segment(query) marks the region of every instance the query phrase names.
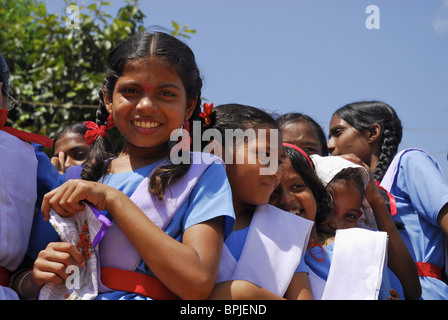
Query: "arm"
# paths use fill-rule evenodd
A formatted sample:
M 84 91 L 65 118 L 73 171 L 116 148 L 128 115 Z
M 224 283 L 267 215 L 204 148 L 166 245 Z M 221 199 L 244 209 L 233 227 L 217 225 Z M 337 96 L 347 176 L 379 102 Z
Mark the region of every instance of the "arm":
M 296 272 L 293 277 L 284 296 L 287 300 L 312 300 L 314 299 L 308 273 L 304 272 Z
M 270 291 L 259 286 L 251 282 L 244 280 L 232 280 L 221 282 L 216 284 L 211 294 L 208 299 L 213 300 L 283 300 L 285 299 L 275 294 Z
M 410 254 L 396 227 L 394 222 L 376 184 L 371 180 L 366 190 L 366 197 L 373 210 L 379 230 L 387 232 L 389 237 L 388 252 L 388 265 L 389 267 L 399 279 L 402 285 L 405 299 L 410 300 L 418 300 L 421 295 L 421 288 L 416 267 Z
M 443 207 L 440 211 L 438 216 L 437 223 L 442 230 L 444 231 L 445 235 L 448 235 L 448 203 L 443 206 Z
M 405 299 L 419 299 L 421 295 L 421 288 L 416 267 L 412 258 L 402 238 L 398 231 L 386 205 L 382 197 L 379 189 L 374 180 L 370 170 L 361 160 L 354 155 L 345 155 L 343 157 L 366 168 L 370 174 L 370 180 L 366 188 L 366 198 L 373 210 L 379 230 L 387 232 L 389 237 L 388 252 L 388 266 L 400 280 L 405 295 Z
M 222 224 L 221 218 L 215 218 L 203 223 L 192 226 L 185 231 L 182 242 L 176 241 L 159 228 L 123 193 L 109 186 L 95 182 L 80 180 L 71 180 L 46 195 L 41 209 L 46 220 L 51 206 L 60 214 L 66 216 L 75 214 L 83 209 L 84 205 L 81 201 L 86 200 L 100 210 L 107 210 L 112 216 L 134 246 L 148 266 L 160 280 L 171 290 L 184 299 L 204 299 L 209 295 L 215 283 L 218 270 L 223 241 Z
M 221 282 L 216 284 L 209 298 L 211 300 L 286 300 L 284 299 L 293 300 L 312 300 L 313 298 L 310 281 L 307 273 L 303 272 L 296 272 L 293 277 L 283 298 L 272 292 L 253 283 L 245 280 L 233 280 Z

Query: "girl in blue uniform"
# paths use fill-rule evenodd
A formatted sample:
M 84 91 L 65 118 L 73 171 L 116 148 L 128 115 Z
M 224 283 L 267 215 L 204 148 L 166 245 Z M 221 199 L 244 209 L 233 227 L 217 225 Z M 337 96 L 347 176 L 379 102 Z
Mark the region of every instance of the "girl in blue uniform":
M 114 283 L 113 290 L 104 282 L 97 299 L 160 299 L 164 297 L 179 297 L 183 299 L 203 299 L 208 297 L 215 283 L 223 241 L 232 230 L 234 219 L 230 189 L 223 164 L 217 160 L 209 164 L 188 196 L 175 213 L 164 230 L 158 227 L 129 197 L 145 177 L 150 174 L 149 187 L 147 191 L 149 201 L 155 197 L 162 202 L 166 198 L 171 186 L 182 180 L 195 165 L 188 162 L 173 165 L 172 159 L 174 147 L 170 143 L 170 135 L 181 127 L 185 131 L 192 120 L 197 119 L 201 109 L 200 97 L 202 82 L 193 53 L 187 45 L 166 33 L 139 33 L 120 44 L 109 54 L 102 98 L 97 114 L 97 124 L 89 124 L 86 139 L 92 148 L 81 172 L 82 179 L 70 180 L 48 193 L 43 200 L 42 211 L 47 220 L 50 208 L 64 216 L 71 216 L 84 209 L 83 201 L 87 201 L 101 211 L 106 211 L 107 215 L 125 236 L 142 259 L 135 270 L 125 270 L 135 284 L 144 288 L 143 292 L 133 292 L 126 286 L 121 288 Z M 62 242 L 49 243 L 34 263 L 33 274 L 33 285 L 38 288 L 47 283 L 63 284 L 68 275 L 64 271 L 70 264 L 85 265 L 84 258 L 73 244 Z M 114 124 L 124 137 L 124 145 L 118 156 L 112 159 L 104 144 L 107 131 Z M 100 243 L 102 267 L 113 267 L 119 277 L 122 273 L 116 266 L 104 265 L 103 260 L 104 256 L 120 264 L 120 258 L 127 253 L 116 250 L 109 243 L 118 239 L 107 239 L 107 233 Z
M 214 150 L 221 150 L 226 163 L 226 170 L 232 190 L 236 219 L 234 231 L 224 243 L 235 260 L 239 262 L 252 227 L 255 215 L 262 214 L 256 211 L 259 206 L 264 206 L 268 204 L 270 196 L 279 183 L 283 172 L 277 163 L 283 159 L 281 136 L 275 121 L 269 114 L 259 109 L 250 106 L 235 104 L 217 106 L 211 115 L 211 127 L 224 138 L 219 142 L 214 138 L 208 145 L 209 149 L 213 146 Z M 210 298 L 214 299 L 312 299 L 312 294 L 305 265 L 302 258 L 301 262 L 297 256 L 292 258 L 297 260 L 298 265 L 283 295 L 273 292 L 258 284 L 240 279 L 218 282 Z M 235 132 L 248 133 L 254 129 L 255 135 L 251 138 L 249 133 L 247 140 L 237 138 L 235 143 L 226 136 L 230 131 Z M 270 173 L 263 174 L 262 172 L 268 165 L 272 167 Z M 266 130 L 266 139 L 261 139 L 260 130 Z M 254 267 L 260 272 L 262 265 Z M 255 257 L 258 252 L 251 252 Z M 259 263 L 268 264 L 267 260 Z M 255 155 L 253 162 L 249 159 Z M 275 132 L 277 138 L 272 138 Z
M 333 115 L 330 124 L 328 147 L 332 155 L 338 155 L 352 153 L 356 154 L 372 171 L 375 179 L 383 185 L 385 175 L 389 176 L 387 188 L 390 193 L 392 219 L 400 226 L 399 231 L 416 264 L 422 289 L 422 299 L 448 299 L 448 286 L 443 280 L 443 269 L 445 264 L 444 247 L 444 237 L 448 232 L 448 184 L 441 173 L 435 160 L 425 151 L 412 149 L 397 155 L 398 147 L 402 137 L 402 127 L 401 122 L 394 109 L 386 103 L 375 101 L 368 101 L 349 104 L 337 110 Z

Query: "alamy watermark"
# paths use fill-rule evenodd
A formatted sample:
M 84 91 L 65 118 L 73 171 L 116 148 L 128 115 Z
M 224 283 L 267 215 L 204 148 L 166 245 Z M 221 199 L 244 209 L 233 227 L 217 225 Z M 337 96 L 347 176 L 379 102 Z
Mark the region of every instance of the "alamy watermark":
M 65 25 L 67 29 L 80 29 L 80 18 L 79 7 L 75 5 L 70 5 L 66 7 L 66 14 L 68 14 Z
M 279 157 L 279 140 L 279 129 L 248 129 L 243 131 L 242 129 L 225 129 L 224 135 L 216 129 L 212 128 L 207 129 L 201 132 L 201 123 L 198 121 L 193 121 L 192 130 L 192 138 L 190 142 L 190 134 L 183 130 L 176 130 L 171 133 L 170 141 L 176 143 L 171 150 L 170 159 L 173 164 L 189 164 L 201 161 L 208 164 L 212 163 L 214 160 L 211 153 L 225 160 L 225 164 L 261 164 L 260 171 L 260 175 L 272 175 L 276 173 L 278 169 Z M 201 159 L 191 158 L 189 152 L 182 152 L 182 150 L 187 151 L 196 150 L 200 150 L 202 153 Z M 251 152 L 246 148 L 240 148 L 244 143 L 256 143 L 256 152 Z M 207 143 L 211 141 L 215 142 L 207 144 L 202 148 L 203 142 Z
M 378 6 L 374 5 L 370 5 L 366 8 L 365 13 L 370 15 L 366 18 L 365 24 L 366 28 L 370 30 L 376 29 L 380 29 L 380 10 Z

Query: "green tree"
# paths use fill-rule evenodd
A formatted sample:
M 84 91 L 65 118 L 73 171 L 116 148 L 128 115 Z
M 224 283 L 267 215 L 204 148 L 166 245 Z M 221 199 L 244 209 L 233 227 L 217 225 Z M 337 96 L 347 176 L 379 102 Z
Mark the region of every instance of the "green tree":
M 128 1 L 118 11 L 116 17 L 109 15 L 104 9 L 111 4 L 101 0 L 96 0 L 87 7 L 79 6 L 79 24 L 72 22 L 73 15 L 60 16 L 56 13 L 49 13 L 43 0 L 0 0 L 0 21 L 0 49 L 10 68 L 10 81 L 11 93 L 20 103 L 16 108 L 8 113 L 8 125 L 31 132 L 36 132 L 53 138 L 60 129 L 71 123 L 88 120 L 94 120 L 98 99 L 98 92 L 102 84 L 107 56 L 110 50 L 130 35 L 145 29 L 144 24 L 145 14 L 140 10 L 138 0 Z M 186 25 L 182 27 L 173 21 L 171 34 L 188 38 L 195 31 Z M 65 1 L 65 7 L 71 6 L 71 1 Z

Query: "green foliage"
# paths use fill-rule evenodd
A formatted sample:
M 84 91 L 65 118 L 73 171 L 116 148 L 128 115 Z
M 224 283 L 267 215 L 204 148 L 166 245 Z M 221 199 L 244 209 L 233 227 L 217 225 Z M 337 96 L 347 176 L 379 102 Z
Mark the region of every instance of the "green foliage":
M 87 7 L 79 6 L 79 24 L 74 26 L 71 11 L 62 17 L 57 14 L 48 12 L 44 0 L 21 0 L 9 1 L 5 0 L 0 7 L 0 49 L 10 68 L 10 92 L 20 103 L 16 108 L 8 113 L 8 125 L 31 132 L 36 132 L 53 138 L 56 133 L 68 124 L 88 120 L 94 120 L 98 99 L 98 92 L 103 82 L 105 63 L 109 51 L 128 36 L 145 29 L 144 24 L 145 15 L 139 8 L 138 0 L 129 1 L 120 9 L 114 18 L 104 10 L 110 3 L 100 0 L 96 0 Z M 185 24 L 182 28 L 174 21 L 172 35 L 188 38 L 194 31 Z M 66 1 L 64 9 L 71 5 L 71 1 Z

